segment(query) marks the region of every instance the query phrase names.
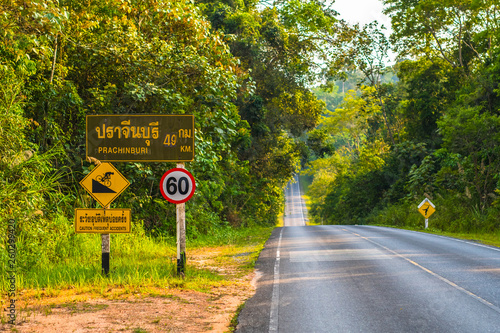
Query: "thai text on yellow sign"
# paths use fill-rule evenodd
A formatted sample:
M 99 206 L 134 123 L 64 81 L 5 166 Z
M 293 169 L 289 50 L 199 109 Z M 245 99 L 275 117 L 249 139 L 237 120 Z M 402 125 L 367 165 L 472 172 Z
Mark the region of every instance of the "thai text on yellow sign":
M 131 227 L 131 210 L 126 208 L 104 209 L 89 209 L 77 208 L 75 211 L 75 233 L 130 233 Z

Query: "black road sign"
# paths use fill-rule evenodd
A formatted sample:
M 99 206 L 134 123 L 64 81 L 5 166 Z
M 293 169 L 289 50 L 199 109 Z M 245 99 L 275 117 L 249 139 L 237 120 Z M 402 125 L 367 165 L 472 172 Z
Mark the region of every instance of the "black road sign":
M 102 162 L 111 162 L 115 161 L 130 162 L 188 162 L 194 160 L 194 115 L 141 115 L 135 114 L 133 115 L 88 115 L 86 119 L 86 134 L 87 138 L 86 149 L 87 156 L 95 158 Z

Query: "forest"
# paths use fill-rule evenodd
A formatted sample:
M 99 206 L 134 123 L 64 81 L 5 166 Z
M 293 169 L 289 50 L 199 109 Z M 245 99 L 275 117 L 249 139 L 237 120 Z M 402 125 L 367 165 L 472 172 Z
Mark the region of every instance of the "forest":
M 375 22 L 360 28 L 350 42 L 342 45 L 342 51 L 333 56 L 329 70 L 333 83 L 330 92 L 318 91 L 318 97 L 326 102 L 328 111 L 322 115 L 320 125 L 308 134 L 307 142 L 311 152 L 308 173 L 315 176 L 309 192 L 312 198 L 312 215 L 317 223 L 342 224 L 383 224 L 401 227 L 423 228 L 424 219 L 417 211 L 417 206 L 426 197 L 436 204 L 436 213 L 430 219 L 429 225 L 436 230 L 464 233 L 499 233 L 500 184 L 499 115 L 500 108 L 499 89 L 499 1 L 422 1 L 384 0 L 385 12 L 392 19 L 392 32 L 389 39 Z M 394 64 L 386 65 L 390 50 L 396 53 Z
M 0 233 L 5 234 L 9 218 L 17 221 L 20 270 L 29 270 L 85 253 L 90 235 L 74 234 L 74 208 L 99 207 L 78 183 L 94 168 L 85 153 L 85 120 L 87 115 L 118 114 L 192 114 L 195 118 L 195 158 L 185 166 L 196 177 L 196 193 L 186 206 L 188 239 L 207 238 L 223 239 L 230 230 L 262 226 L 274 226 L 283 209 L 283 188 L 296 172 L 308 173 L 313 179 L 309 187 L 311 221 L 326 224 L 377 224 L 418 227 L 424 223 L 415 206 L 427 196 L 438 208 L 431 221 L 432 228 L 449 231 L 498 233 L 500 206 L 500 89 L 499 0 L 384 0 L 385 12 L 392 20 L 391 34 L 376 21 L 364 26 L 347 24 L 332 8 L 332 1 L 314 0 L 1 0 L 0 14 Z M 174 163 L 119 163 L 113 163 L 132 184 L 112 205 L 132 209 L 134 236 L 152 239 L 175 236 L 175 206 L 163 200 L 159 187 L 160 178 Z M 2 250 L 2 264 L 8 254 Z

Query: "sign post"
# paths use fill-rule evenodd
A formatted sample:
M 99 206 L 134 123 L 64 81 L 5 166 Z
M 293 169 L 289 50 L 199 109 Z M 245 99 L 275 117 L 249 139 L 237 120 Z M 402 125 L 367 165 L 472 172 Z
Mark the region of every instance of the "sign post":
M 176 204 L 176 209 L 177 243 L 177 274 L 183 277 L 185 276 L 186 254 L 186 238 L 185 215 L 185 203 Z M 178 163 L 176 167 L 184 169 L 184 163 Z
M 420 203 L 418 207 L 418 211 L 424 216 L 425 220 L 425 229 L 429 228 L 428 227 L 428 218 L 436 211 L 435 206 L 430 200 L 426 198 Z
M 104 209 L 96 210 L 75 209 L 75 232 L 97 232 L 101 233 L 102 262 L 102 271 L 105 275 L 109 275 L 110 265 L 110 232 L 130 232 L 130 225 L 131 221 L 130 214 L 130 209 L 128 209 L 128 218 L 125 217 L 125 210 L 118 210 L 118 216 L 116 216 L 116 210 L 109 209 L 111 202 L 117 198 L 130 184 L 126 178 L 110 163 L 101 163 L 92 170 L 80 183 L 81 185 Z M 121 218 L 119 215 L 121 211 Z M 117 223 L 122 225 L 115 225 Z
M 101 234 L 101 238 L 102 256 L 102 271 L 106 276 L 109 275 L 110 265 L 110 234 Z
M 185 276 L 186 254 L 186 244 L 185 221 L 185 203 L 193 196 L 196 186 L 194 178 L 188 171 L 184 169 L 184 163 L 178 163 L 177 168 L 167 171 L 163 176 L 160 182 L 160 190 L 164 198 L 170 202 L 176 204 L 176 219 L 177 241 L 177 274 L 181 276 Z
M 86 120 L 86 151 L 87 159 L 108 162 L 178 162 L 178 167 L 165 173 L 160 183 L 160 190 L 165 198 L 176 205 L 177 223 L 178 274 L 184 276 L 184 269 L 186 260 L 185 211 L 184 203 L 192 197 L 196 186 L 193 176 L 184 169 L 184 163 L 194 160 L 194 140 L 195 134 L 194 115 L 130 114 L 108 115 L 87 115 Z M 93 220 L 94 217 L 106 215 L 108 220 L 112 210 L 108 208 L 110 204 L 130 183 L 109 163 L 102 163 L 90 174 L 82 180 L 81 185 L 104 207 L 104 212 L 87 212 L 85 217 L 81 221 Z M 129 226 L 127 230 L 127 218 L 121 218 L 122 225 L 114 224 L 108 229 L 102 226 L 91 226 L 80 223 L 77 232 L 95 232 L 106 229 L 107 232 L 101 231 L 103 272 L 109 273 L 110 232 L 130 232 L 130 217 L 128 217 Z M 96 170 L 102 165 L 107 165 L 104 169 Z M 122 181 L 119 176 L 123 177 Z

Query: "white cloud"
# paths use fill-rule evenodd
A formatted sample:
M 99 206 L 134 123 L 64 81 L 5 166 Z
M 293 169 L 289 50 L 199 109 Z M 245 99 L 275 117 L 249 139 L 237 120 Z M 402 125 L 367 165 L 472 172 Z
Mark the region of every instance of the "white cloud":
M 378 0 L 336 0 L 332 7 L 340 14 L 337 18 L 343 19 L 352 24 L 359 23 L 362 25 L 369 23 L 375 20 L 384 25 L 389 30 L 391 26 L 390 18 L 382 13 L 383 7 L 383 3 Z

